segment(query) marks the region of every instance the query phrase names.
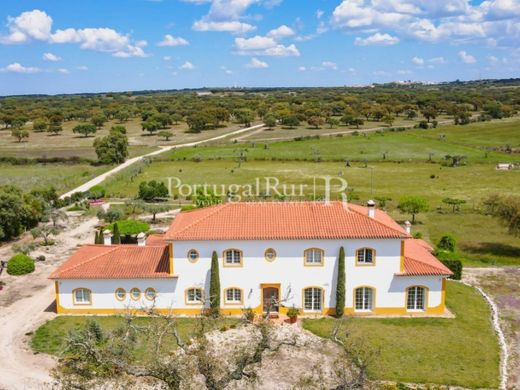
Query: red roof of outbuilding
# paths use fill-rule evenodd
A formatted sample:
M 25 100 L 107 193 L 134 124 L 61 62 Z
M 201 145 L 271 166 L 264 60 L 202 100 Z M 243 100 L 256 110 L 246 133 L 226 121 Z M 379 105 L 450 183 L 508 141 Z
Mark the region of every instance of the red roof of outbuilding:
M 81 247 L 63 264 L 55 271 L 51 274 L 50 279 L 123 279 L 146 278 L 168 278 L 173 276 L 169 274 L 169 256 L 168 247 L 164 245 L 160 246 L 112 245 L 92 245 L 88 244 Z
M 176 217 L 165 236 L 167 240 L 254 240 L 269 239 L 273 240 L 290 239 L 332 239 L 355 238 L 405 238 L 410 236 L 395 221 L 384 212 L 380 210 L 375 210 L 375 218 L 370 218 L 366 207 L 350 204 L 346 207 L 342 202 L 273 202 L 227 203 L 181 213 Z
M 408 239 L 404 241 L 404 272 L 396 274 L 400 276 L 424 276 L 433 275 L 448 276 L 453 274 L 451 270 L 450 270 L 435 257 L 431 252 L 431 248 L 425 241 L 418 239 Z

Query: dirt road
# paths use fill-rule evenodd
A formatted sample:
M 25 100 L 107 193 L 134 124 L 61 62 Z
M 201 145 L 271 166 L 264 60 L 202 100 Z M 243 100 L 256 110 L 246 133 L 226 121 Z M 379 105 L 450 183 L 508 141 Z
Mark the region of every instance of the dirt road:
M 2 358 L 0 362 L 0 389 L 4 390 L 33 389 L 40 389 L 49 388 L 45 384 L 51 381 L 49 371 L 54 365 L 54 360 L 50 356 L 41 354 L 34 355 L 29 346 L 30 336 L 25 334 L 35 330 L 39 325 L 55 316 L 53 311 L 47 310 L 54 300 L 54 284 L 47 278 L 55 268 L 68 257 L 78 244 L 88 242 L 98 221 L 96 217 L 87 219 L 75 217 L 68 221 L 63 232 L 57 236 L 55 245 L 35 251 L 31 255 L 37 256 L 41 254 L 46 255 L 46 261 L 37 263 L 35 272 L 28 275 L 15 277 L 3 274 L 2 279 L 7 285 L 5 289 L 0 292 L 0 349 Z M 0 249 L 0 255 L 4 258 L 8 256 L 10 252 L 9 246 L 5 246 Z
M 132 158 L 125 161 L 125 162 L 106 172 L 77 187 L 61 196 L 63 198 L 71 195 L 76 192 L 84 192 L 88 190 L 92 187 L 101 183 L 108 177 L 120 171 L 145 158 L 155 156 L 173 149 L 193 146 L 226 138 L 227 137 L 240 134 L 257 129 L 262 128 L 265 124 L 261 124 L 237 130 L 217 136 L 193 142 L 162 147 L 160 149 L 147 154 Z

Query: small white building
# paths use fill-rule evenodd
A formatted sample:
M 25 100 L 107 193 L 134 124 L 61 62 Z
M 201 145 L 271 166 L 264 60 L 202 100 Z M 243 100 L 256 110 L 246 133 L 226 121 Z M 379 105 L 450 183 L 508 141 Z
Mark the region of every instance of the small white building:
M 105 245 L 84 245 L 50 276 L 55 280 L 57 313 L 109 314 L 152 307 L 160 312 L 183 315 L 196 315 L 209 305 L 210 275 L 213 252 L 218 254 L 221 312 L 225 314 L 241 314 L 243 309 L 250 308 L 259 314 L 266 310 L 284 313 L 291 307 L 300 308 L 302 315 L 331 315 L 335 313 L 339 253 L 342 246 L 345 254 L 345 314 L 362 315 L 440 315 L 445 313 L 445 281 L 452 272 L 434 257 L 427 243 L 410 237 L 409 226 L 402 227 L 381 210 L 375 210 L 373 201 L 366 207 L 338 202 L 257 202 L 253 203 L 228 203 L 181 213 L 176 217 L 167 233 L 161 236 L 151 236 L 135 245 L 110 245 L 108 238 Z

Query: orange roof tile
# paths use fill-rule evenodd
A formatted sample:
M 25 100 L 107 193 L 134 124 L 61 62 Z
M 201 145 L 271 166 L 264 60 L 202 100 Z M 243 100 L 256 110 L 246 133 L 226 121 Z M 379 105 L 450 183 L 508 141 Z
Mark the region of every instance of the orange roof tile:
M 396 274 L 400 276 L 416 276 L 437 275 L 446 276 L 454 274 L 431 253 L 431 248 L 425 241 L 417 239 L 405 239 L 404 256 L 404 272 Z
M 291 239 L 332 239 L 355 238 L 405 238 L 410 236 L 394 220 L 381 210 L 376 210 L 375 218 L 369 218 L 366 206 L 349 205 L 346 209 L 342 202 L 335 201 L 327 204 L 323 202 L 275 202 L 227 203 L 205 208 L 179 213 L 164 236 L 168 240 L 232 240 Z
M 106 245 L 93 245 L 89 244 L 81 247 L 63 264 L 55 271 L 51 274 L 50 279 L 111 279 L 115 278 L 122 279 L 147 278 L 168 278 L 173 276 L 169 274 L 169 255 L 167 246 Z
M 167 245 L 167 244 L 165 240 L 165 235 L 164 233 L 162 234 L 151 234 L 147 237 L 146 242 L 146 246 L 163 246 Z

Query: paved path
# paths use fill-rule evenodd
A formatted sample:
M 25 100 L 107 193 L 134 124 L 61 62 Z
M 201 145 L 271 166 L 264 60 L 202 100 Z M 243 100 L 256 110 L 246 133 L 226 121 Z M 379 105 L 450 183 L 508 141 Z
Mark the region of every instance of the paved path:
M 228 133 L 202 140 L 181 144 L 162 147 L 160 149 L 147 154 L 132 158 L 127 160 L 123 163 L 83 184 L 64 194 L 59 198 L 64 198 L 71 195 L 76 192 L 83 192 L 87 191 L 92 187 L 101 183 L 108 177 L 120 171 L 145 158 L 154 156 L 174 149 L 195 146 L 204 143 L 214 141 L 253 130 L 262 128 L 264 125 L 263 123 L 258 125 L 253 126 L 233 131 Z

